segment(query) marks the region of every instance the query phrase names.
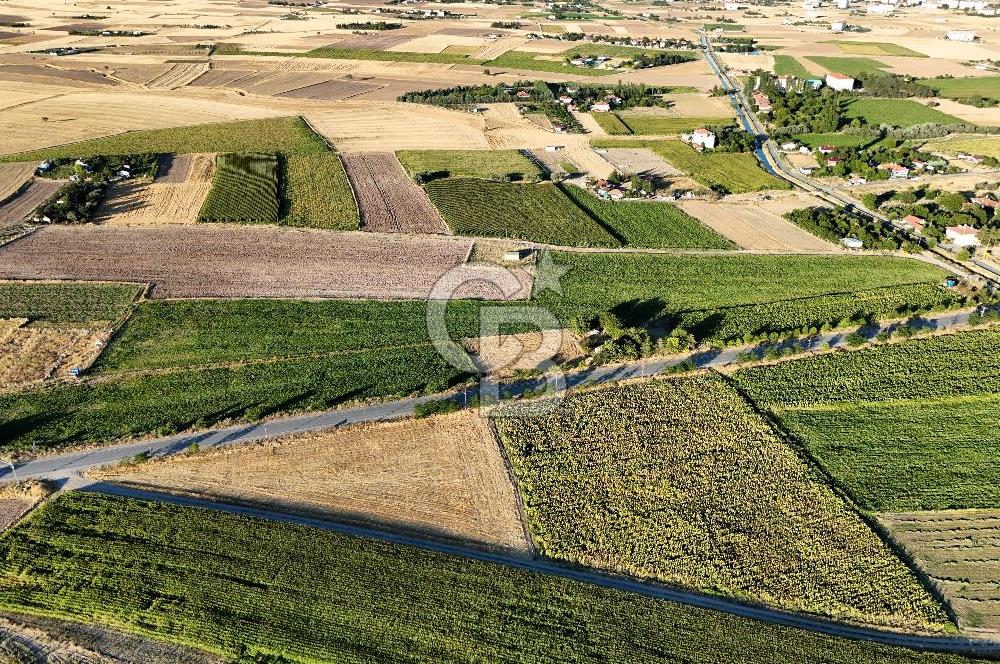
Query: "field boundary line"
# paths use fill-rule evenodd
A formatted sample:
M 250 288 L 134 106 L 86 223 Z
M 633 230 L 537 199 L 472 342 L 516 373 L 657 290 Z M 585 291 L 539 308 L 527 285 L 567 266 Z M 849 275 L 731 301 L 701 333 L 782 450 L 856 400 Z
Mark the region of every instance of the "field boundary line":
M 494 444 L 498 450 L 505 467 L 514 496 L 520 523 L 527 544 L 532 557 L 536 559 L 539 555 L 531 534 L 522 493 L 519 482 L 505 447 L 498 434 L 493 418 L 479 414 L 478 416 L 485 420 L 485 425 Z

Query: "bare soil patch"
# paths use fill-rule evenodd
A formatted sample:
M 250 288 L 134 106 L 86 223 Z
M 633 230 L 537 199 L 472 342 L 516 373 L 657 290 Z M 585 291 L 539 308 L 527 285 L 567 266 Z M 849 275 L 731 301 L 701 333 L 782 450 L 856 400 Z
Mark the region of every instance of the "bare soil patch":
M 606 148 L 599 153 L 618 170 L 624 173 L 666 177 L 677 177 L 684 174 L 662 158 L 647 148 Z
M 424 191 L 409 178 L 393 153 L 360 153 L 342 156 L 347 175 L 358 199 L 362 229 L 368 231 L 398 233 L 448 233 L 447 227 Z
M 190 82 L 187 86 L 194 87 L 228 87 L 234 82 L 252 73 L 252 70 L 230 69 L 213 69 L 205 72 Z
M 0 203 L 6 200 L 16 193 L 30 180 L 34 173 L 36 165 L 32 163 L 5 163 L 0 165 Z
M 492 547 L 523 552 L 528 550 L 514 494 L 503 459 L 486 422 L 472 411 L 443 416 L 358 426 L 142 464 L 110 468 L 96 473 L 100 477 L 142 487 L 265 506 L 272 509 L 366 523 L 387 524 L 413 531 L 484 544 Z
M 154 284 L 153 297 L 422 298 L 429 296 L 433 285 L 443 274 L 463 264 L 472 242 L 454 237 L 407 237 L 359 232 L 343 233 L 251 226 L 198 225 L 179 227 L 137 227 L 89 225 L 76 227 L 50 226 L 0 247 L 0 278 L 106 280 Z M 477 281 L 462 292 L 463 297 L 502 298 L 496 287 Z M 467 278 L 498 279 L 499 268 L 469 265 L 460 270 Z M 530 292 L 531 276 L 520 272 L 523 286 L 514 297 L 526 297 Z
M 18 521 L 21 517 L 47 497 L 51 492 L 49 486 L 37 480 L 30 480 L 7 485 L 0 487 L 0 531 L 5 530 Z
M 115 80 L 89 70 L 63 69 L 38 65 L 15 65 L 0 66 L 0 76 L 8 74 L 18 74 L 34 76 L 41 76 L 68 81 L 75 81 L 100 85 L 115 86 L 120 84 Z
M 772 200 L 764 200 L 759 194 L 754 197 L 737 197 L 731 202 L 713 202 L 698 200 L 680 201 L 680 208 L 717 232 L 746 249 L 769 251 L 803 251 L 834 252 L 840 249 L 785 220 L 782 215 L 790 210 L 815 205 L 816 201 L 804 195 L 781 196 L 777 194 L 770 194 Z
M 547 360 L 560 363 L 580 358 L 583 353 L 573 333 L 563 328 L 544 332 L 532 332 L 465 339 L 462 344 L 474 355 L 474 359 L 482 372 L 494 378 L 508 378 L 518 371 L 528 371 L 540 368 Z
M 0 391 L 19 387 L 52 379 L 69 377 L 71 367 L 86 368 L 94 361 L 111 333 L 107 328 L 24 327 L 21 321 L 0 321 Z
M 10 200 L 0 205 L 0 228 L 10 227 L 26 219 L 37 207 L 43 203 L 57 191 L 63 183 L 61 181 L 41 179 L 33 179 L 23 190 Z

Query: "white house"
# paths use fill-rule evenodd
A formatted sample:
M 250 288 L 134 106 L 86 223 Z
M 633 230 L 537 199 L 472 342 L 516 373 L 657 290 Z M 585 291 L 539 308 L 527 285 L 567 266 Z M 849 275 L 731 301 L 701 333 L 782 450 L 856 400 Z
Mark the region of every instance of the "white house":
M 979 246 L 980 242 L 977 236 L 977 232 L 975 228 L 964 224 L 962 225 L 946 227 L 946 238 L 952 241 L 955 246 L 965 248 Z
M 976 33 L 973 31 L 954 30 L 949 32 L 945 35 L 947 40 L 962 42 L 972 42 L 976 41 Z
M 716 135 L 711 131 L 703 127 L 695 130 L 691 135 L 691 143 L 695 146 L 699 146 L 703 149 L 713 149 L 716 144 Z
M 825 82 L 831 89 L 839 91 L 849 91 L 854 88 L 855 80 L 851 77 L 842 74 L 831 72 L 826 75 Z
M 601 102 L 591 105 L 591 111 L 602 112 L 610 112 L 611 108 L 610 104 L 606 102 Z
M 830 28 L 832 32 L 840 33 L 844 31 L 846 23 L 842 21 L 838 21 L 836 22 L 832 22 Z

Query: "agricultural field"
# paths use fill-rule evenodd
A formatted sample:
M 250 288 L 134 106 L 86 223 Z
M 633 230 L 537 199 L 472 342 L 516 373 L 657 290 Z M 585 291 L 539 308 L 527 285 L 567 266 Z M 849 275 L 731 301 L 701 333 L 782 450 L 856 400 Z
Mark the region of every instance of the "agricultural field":
M 837 41 L 826 42 L 833 44 L 843 52 L 850 55 L 873 56 L 898 56 L 924 58 L 929 56 L 913 50 L 899 44 L 894 43 L 859 41 Z
M 628 135 L 632 134 L 632 130 L 622 120 L 618 114 L 610 112 L 592 112 L 590 115 L 594 120 L 606 134 L 614 136 L 619 135 Z
M 771 175 L 762 169 L 754 155 L 742 153 L 700 153 L 689 146 L 677 140 L 609 140 L 595 141 L 595 147 L 617 147 L 648 148 L 704 186 L 725 193 L 744 193 L 763 190 L 787 189 L 791 186 L 783 180 Z
M 860 135 L 856 135 L 840 133 L 812 133 L 808 134 L 800 134 L 793 137 L 798 141 L 812 149 L 816 149 L 824 145 L 829 145 L 835 147 L 861 147 L 865 146 L 873 141 L 871 137 Z
M 561 188 L 569 198 L 599 222 L 626 246 L 662 248 L 666 247 L 716 249 L 733 249 L 737 246 L 720 236 L 680 209 L 668 203 L 637 201 L 612 202 L 601 200 L 581 188 L 570 185 Z
M 882 345 L 854 352 L 827 354 L 804 360 L 737 371 L 735 381 L 754 402 L 774 414 L 863 508 L 896 512 L 969 508 L 990 508 L 998 505 L 995 464 L 1000 388 L 997 352 L 1000 348 L 1000 331 L 995 327 Z
M 96 218 L 105 223 L 129 225 L 134 224 L 195 223 L 210 189 L 215 171 L 215 156 L 210 154 L 166 155 L 154 182 L 125 182 L 112 187 L 109 196 L 99 207 Z
M 483 61 L 474 59 L 463 54 L 445 53 L 432 53 L 391 50 L 381 50 L 365 48 L 345 48 L 334 46 L 325 46 L 300 54 L 300 57 L 341 59 L 346 60 L 363 60 L 418 63 L 430 63 L 456 65 L 471 64 L 483 64 Z M 283 53 L 272 53 L 249 51 L 243 51 L 239 54 L 250 55 L 287 55 Z
M 7 201 L 0 204 L 0 229 L 13 226 L 26 219 L 40 206 L 54 196 L 64 183 L 59 181 L 43 179 L 33 179 L 28 185 L 15 196 Z
M 966 152 L 972 154 L 992 157 L 1000 160 L 1000 138 L 992 138 L 983 136 L 977 137 L 965 136 L 967 137 L 947 138 L 928 142 L 923 147 L 927 150 L 934 152 L 953 153 Z
M 280 209 L 278 186 L 278 159 L 276 155 L 255 153 L 241 154 L 227 153 L 218 156 L 213 183 L 198 215 L 199 222 L 277 223 Z
M 806 58 L 824 69 L 862 80 L 867 76 L 878 75 L 882 74 L 887 65 L 871 58 L 863 57 L 806 56 Z
M 238 227 L 207 224 L 188 226 L 140 227 L 102 226 L 49 226 L 0 248 L 0 279 L 109 280 L 153 284 L 152 297 L 270 297 L 425 298 L 438 278 L 464 261 L 471 245 L 468 239 L 441 237 L 397 238 L 358 233 L 345 235 L 317 231 L 261 226 Z M 467 297 L 502 298 L 493 288 L 471 285 Z M 470 277 L 478 274 L 487 278 L 501 268 L 466 266 Z M 528 285 L 531 277 L 521 274 Z
M 375 652 L 378 659 L 496 660 L 534 662 L 603 662 L 610 658 L 640 663 L 679 659 L 698 664 L 740 660 L 752 664 L 795 664 L 821 659 L 830 664 L 958 664 L 970 660 L 838 639 L 512 568 L 298 526 L 190 508 L 71 491 L 60 496 L 0 540 L 2 573 L 21 577 L 20 586 L 0 589 L 0 603 L 6 610 L 38 612 L 107 625 L 177 643 L 196 645 L 229 658 L 275 652 L 303 661 L 363 661 Z M 149 597 L 168 595 L 177 601 L 149 601 Z M 90 563 L 84 568 L 76 563 L 85 551 Z M 172 561 L 192 561 L 188 564 L 163 564 L 168 551 Z M 49 590 L 55 583 L 64 590 L 59 596 Z M 364 607 L 365 619 L 357 620 L 357 607 Z
M 8 162 L 25 161 L 38 162 L 43 160 L 70 157 L 82 158 L 98 155 L 126 155 L 152 153 L 186 154 L 191 153 L 249 153 L 253 152 L 316 153 L 328 151 L 327 145 L 306 124 L 299 116 L 282 118 L 218 123 L 131 132 L 49 148 L 10 155 L 0 156 L 0 161 Z
M 912 100 L 902 99 L 859 98 L 848 101 L 844 107 L 844 113 L 846 118 L 863 118 L 868 124 L 875 125 L 887 124 L 892 126 L 909 127 L 914 125 L 927 123 L 950 124 L 962 124 L 959 119 L 924 105 Z
M 465 542 L 524 554 L 528 549 L 514 494 L 500 451 L 487 423 L 472 410 L 436 417 L 356 426 L 133 466 L 113 467 L 96 473 L 96 477 L 144 489 L 177 493 L 323 518 L 335 518 Z
M 4 282 L 0 281 L 0 319 L 11 319 L 22 318 L 50 324 L 71 324 L 115 321 L 124 315 L 142 291 L 142 287 L 128 284 Z
M 350 182 L 357 200 L 362 230 L 391 233 L 420 233 L 439 234 L 448 232 L 444 222 L 422 189 L 408 177 L 393 153 L 357 153 L 344 156 L 343 161 Z
M 36 164 L 30 163 L 6 163 L 0 165 L 0 203 L 5 202 L 21 189 L 31 179 L 35 172 Z
M 289 226 L 304 226 L 337 230 L 357 230 L 359 226 L 358 206 L 340 156 L 331 151 L 312 154 L 290 154 L 283 157 L 284 175 L 281 216 L 280 223 Z
M 637 135 L 674 135 L 694 130 L 699 127 L 710 125 L 729 124 L 733 121 L 730 116 L 718 117 L 674 117 L 634 111 L 622 111 L 615 114 L 626 127 L 629 133 Z M 603 114 L 597 113 L 595 117 Z
M 992 510 L 957 510 L 905 513 L 879 514 L 879 520 L 889 531 L 894 539 L 911 555 L 941 591 L 957 615 L 959 626 L 965 630 L 1000 630 L 1000 605 L 996 597 L 996 570 L 999 564 L 996 543 L 1000 535 L 1000 511 Z
M 606 56 L 618 59 L 629 60 L 638 56 L 648 54 L 645 50 L 627 46 L 596 44 L 577 45 L 556 54 L 544 54 L 513 49 L 486 63 L 490 69 L 505 68 L 563 74 L 569 73 L 584 76 L 601 77 L 616 74 L 620 75 L 622 70 L 609 69 L 570 65 L 566 60 L 581 56 Z M 686 58 L 688 62 L 697 59 L 693 51 L 670 51 L 669 53 Z
M 611 234 L 579 208 L 557 187 L 551 183 L 533 184 L 504 183 L 468 178 L 453 178 L 429 182 L 423 187 L 453 233 L 463 235 L 513 238 L 554 245 L 607 247 L 619 244 Z
M 25 319 L 5 320 L 0 318 L 0 389 L 8 390 L 56 378 L 70 378 L 71 368 L 85 368 L 93 361 L 112 332 L 99 326 L 85 327 L 24 326 Z
M 541 178 L 542 173 L 535 163 L 516 150 L 406 150 L 395 153 L 410 178 L 419 174 L 425 174 L 436 177 L 479 178 L 486 179 L 505 178 L 518 181 L 524 180 L 534 182 Z
M 774 55 L 774 73 L 780 76 L 789 75 L 804 79 L 817 77 L 805 68 L 800 59 L 790 55 Z
M 944 628 L 948 621 L 943 610 L 909 570 L 815 470 L 786 445 L 723 378 L 704 376 L 619 385 L 571 396 L 553 414 L 528 418 L 500 410 L 495 423 L 521 486 L 533 540 L 541 553 L 561 560 L 747 600 L 859 622 L 920 630 Z
M 935 90 L 939 96 L 965 103 L 976 100 L 985 99 L 1000 103 L 1000 76 L 983 76 L 953 78 L 947 77 L 926 79 L 921 81 Z
M 924 303 L 943 289 L 937 287 L 948 273 L 939 268 L 913 260 L 882 257 L 739 255 L 693 256 L 592 253 L 580 254 L 558 253 L 553 257 L 557 264 L 571 268 L 562 279 L 562 296 L 544 290 L 536 299 L 566 321 L 575 315 L 592 317 L 611 310 L 629 327 L 657 318 L 671 324 L 682 322 L 701 331 L 700 337 L 721 340 L 753 330 L 775 332 L 796 330 L 804 326 L 819 326 L 832 317 L 866 315 L 878 318 L 899 317 L 899 308 L 910 310 L 912 296 Z

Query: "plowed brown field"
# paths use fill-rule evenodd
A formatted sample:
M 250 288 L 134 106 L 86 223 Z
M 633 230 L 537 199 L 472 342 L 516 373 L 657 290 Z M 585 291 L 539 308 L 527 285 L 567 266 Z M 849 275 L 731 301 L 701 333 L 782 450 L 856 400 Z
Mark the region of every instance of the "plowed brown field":
M 463 297 L 503 299 L 497 288 L 483 281 L 502 279 L 504 269 L 485 265 L 462 265 L 472 243 L 467 239 L 448 237 L 398 237 L 358 232 L 340 233 L 267 227 L 196 225 L 180 227 L 136 227 L 88 225 L 75 227 L 49 226 L 0 248 L 0 278 L 102 280 L 153 283 L 153 297 L 236 297 L 425 298 L 439 278 L 459 265 L 466 285 L 461 291 Z M 513 297 L 527 297 L 531 289 L 531 277 L 520 271 L 521 288 Z
M 447 233 L 448 229 L 424 191 L 409 178 L 393 152 L 343 155 L 344 166 L 358 201 L 362 228 L 368 231 L 399 233 Z
M 59 181 L 42 179 L 34 179 L 29 185 L 14 198 L 0 206 L 0 228 L 12 226 L 22 221 L 30 215 L 37 207 L 43 203 L 58 190 L 63 183 Z

